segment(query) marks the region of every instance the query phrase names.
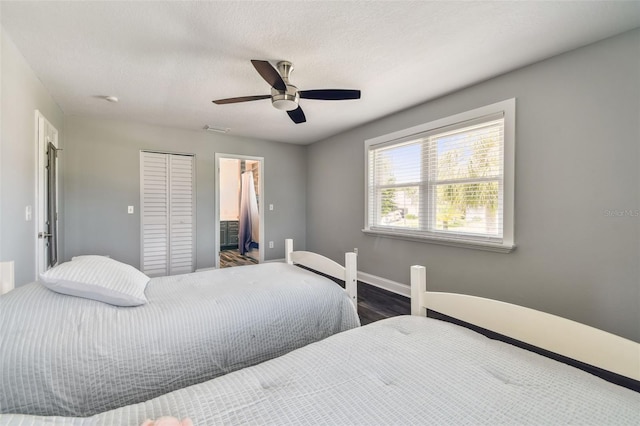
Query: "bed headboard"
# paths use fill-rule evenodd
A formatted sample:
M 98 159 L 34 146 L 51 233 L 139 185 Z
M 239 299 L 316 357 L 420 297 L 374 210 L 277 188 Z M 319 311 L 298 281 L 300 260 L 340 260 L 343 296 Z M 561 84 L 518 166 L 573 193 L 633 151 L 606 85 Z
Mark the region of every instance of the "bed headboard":
M 4 262 L 0 262 L 0 295 L 8 292 L 14 289 L 15 284 L 14 279 L 14 261 L 8 261 Z
M 285 256 L 287 264 L 298 264 L 345 282 L 345 289 L 352 302 L 357 306 L 357 255 L 352 252 L 345 253 L 345 267 L 332 260 L 316 253 L 305 251 L 293 251 L 293 239 L 285 239 Z
M 411 315 L 425 315 L 428 309 L 507 337 L 568 358 L 639 381 L 640 377 L 640 344 L 613 334 L 564 318 L 532 309 L 499 301 L 461 294 L 434 292 L 427 291 L 426 280 L 426 269 L 422 266 L 411 266 Z

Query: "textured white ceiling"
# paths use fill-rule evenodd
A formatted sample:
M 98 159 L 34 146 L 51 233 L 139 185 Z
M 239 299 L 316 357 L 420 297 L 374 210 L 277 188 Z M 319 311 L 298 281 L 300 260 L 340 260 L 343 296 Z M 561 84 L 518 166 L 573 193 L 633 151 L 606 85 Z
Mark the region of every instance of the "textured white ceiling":
M 294 143 L 307 144 L 514 69 L 640 26 L 640 2 L 599 2 L 489 2 L 327 1 L 137 2 L 51 2 L 0 2 L 0 20 L 6 31 L 65 114 L 108 117 L 189 129 L 201 129 L 206 125 L 231 128 L 231 134 Z M 300 89 L 344 88 L 362 90 L 362 99 L 347 101 L 300 100 L 308 122 L 296 126 L 283 111 L 275 110 L 268 100 L 229 105 L 214 105 L 212 99 L 269 93 L 269 87 L 252 66 L 249 59 L 288 60 L 295 64 L 291 80 Z M 110 94 L 121 98 L 116 105 L 99 98 Z

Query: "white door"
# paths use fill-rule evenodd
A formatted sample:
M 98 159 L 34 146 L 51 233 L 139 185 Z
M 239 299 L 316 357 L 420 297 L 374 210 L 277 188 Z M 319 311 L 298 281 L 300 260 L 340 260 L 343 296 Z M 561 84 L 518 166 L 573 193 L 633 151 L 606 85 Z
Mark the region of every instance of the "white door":
M 37 188 L 35 211 L 36 253 L 36 278 L 48 269 L 56 265 L 58 261 L 58 176 L 57 164 L 58 144 L 58 132 L 55 128 L 40 112 L 36 110 L 36 132 L 37 154 L 36 168 Z
M 194 156 L 190 155 L 169 154 L 143 151 L 140 156 L 141 184 L 141 271 L 150 276 L 164 276 L 192 272 L 195 265 L 195 178 Z

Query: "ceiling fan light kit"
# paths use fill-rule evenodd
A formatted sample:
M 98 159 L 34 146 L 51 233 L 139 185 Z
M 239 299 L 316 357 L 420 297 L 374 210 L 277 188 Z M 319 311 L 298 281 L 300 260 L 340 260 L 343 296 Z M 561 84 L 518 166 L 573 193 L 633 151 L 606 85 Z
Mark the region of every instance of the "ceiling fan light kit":
M 288 61 L 279 61 L 277 64 L 277 71 L 268 61 L 260 60 L 250 60 L 256 70 L 261 76 L 271 87 L 271 95 L 258 95 L 214 100 L 213 103 L 220 105 L 232 103 L 236 103 L 271 98 L 272 106 L 280 110 L 286 111 L 293 122 L 297 124 L 306 122 L 306 118 L 299 104 L 301 98 L 320 100 L 337 100 L 360 99 L 360 90 L 336 89 L 328 89 L 299 91 L 297 87 L 290 83 L 289 77 L 293 69 L 293 64 Z
M 277 109 L 287 111 L 296 110 L 294 109 L 298 108 L 299 97 L 298 93 L 289 93 L 288 91 L 284 93 L 276 93 L 271 95 L 272 101 L 272 105 Z M 272 88 L 272 93 L 274 90 Z

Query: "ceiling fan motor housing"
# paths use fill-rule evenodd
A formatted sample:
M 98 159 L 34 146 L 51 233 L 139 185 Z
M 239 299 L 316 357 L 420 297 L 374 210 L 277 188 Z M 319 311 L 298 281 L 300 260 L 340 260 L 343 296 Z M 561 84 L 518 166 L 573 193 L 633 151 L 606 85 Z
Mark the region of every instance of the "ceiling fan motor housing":
M 279 110 L 290 111 L 298 108 L 299 96 L 297 87 L 290 84 L 289 81 L 289 77 L 293 69 L 293 64 L 288 61 L 279 61 L 277 64 L 277 68 L 286 86 L 286 90 L 282 91 L 272 88 L 272 105 Z

